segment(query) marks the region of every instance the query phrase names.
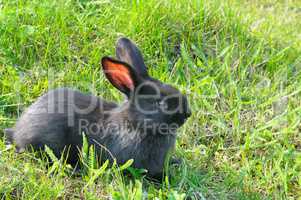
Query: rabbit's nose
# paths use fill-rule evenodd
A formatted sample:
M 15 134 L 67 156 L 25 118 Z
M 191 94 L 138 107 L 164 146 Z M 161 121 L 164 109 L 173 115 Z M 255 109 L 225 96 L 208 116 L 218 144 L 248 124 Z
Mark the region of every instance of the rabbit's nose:
M 188 108 L 185 114 L 185 117 L 188 118 L 192 115 L 190 114 L 192 114 L 190 109 Z

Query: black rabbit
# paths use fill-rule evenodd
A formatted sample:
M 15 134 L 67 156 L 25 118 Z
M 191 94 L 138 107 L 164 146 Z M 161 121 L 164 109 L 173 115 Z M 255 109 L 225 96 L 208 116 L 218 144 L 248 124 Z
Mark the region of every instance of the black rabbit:
M 36 149 L 42 149 L 48 145 L 59 158 L 65 148 L 69 147 L 68 162 L 75 165 L 78 160 L 78 150 L 82 145 L 82 133 L 86 134 L 89 144 L 95 145 L 96 149 L 102 160 L 110 159 L 116 159 L 117 163 L 123 163 L 130 159 L 134 159 L 133 167 L 147 169 L 149 177 L 157 177 L 162 175 L 165 159 L 168 152 L 174 145 L 176 137 L 175 130 L 182 125 L 191 114 L 186 97 L 173 87 L 163 83 L 149 76 L 141 54 L 136 45 L 127 38 L 119 38 L 116 47 L 116 55 L 118 60 L 108 57 L 103 57 L 101 61 L 105 76 L 111 83 L 115 87 L 127 96 L 127 100 L 120 106 L 112 102 L 105 101 L 98 97 L 82 93 L 73 89 L 63 88 L 53 90 L 42 96 L 24 112 L 13 128 L 4 130 L 8 141 L 15 144 L 18 152 L 22 152 L 29 147 Z

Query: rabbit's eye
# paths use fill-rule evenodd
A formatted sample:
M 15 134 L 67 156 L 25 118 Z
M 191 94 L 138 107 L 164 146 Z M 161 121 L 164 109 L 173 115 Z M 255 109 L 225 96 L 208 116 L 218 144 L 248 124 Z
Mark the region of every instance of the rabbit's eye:
M 166 101 L 162 100 L 160 101 L 158 101 L 158 106 L 159 106 L 161 110 L 167 110 L 168 108 L 168 103 L 167 105 Z

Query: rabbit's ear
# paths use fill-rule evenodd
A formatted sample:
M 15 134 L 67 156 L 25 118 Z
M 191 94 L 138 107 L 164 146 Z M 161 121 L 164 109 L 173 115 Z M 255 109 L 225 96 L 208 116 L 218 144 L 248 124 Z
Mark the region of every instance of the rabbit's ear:
M 105 73 L 106 77 L 111 83 L 112 85 L 122 92 L 129 96 L 132 91 L 134 90 L 137 85 L 138 81 L 138 77 L 136 72 L 126 63 L 119 61 L 109 57 L 103 57 L 101 63 L 102 61 L 103 72 Z
M 134 67 L 138 74 L 145 77 L 148 76 L 147 68 L 144 62 L 143 56 L 137 46 L 132 41 L 127 38 L 123 38 L 125 37 L 118 39 L 117 43 L 116 44 L 116 57 L 120 60 L 129 64 Z

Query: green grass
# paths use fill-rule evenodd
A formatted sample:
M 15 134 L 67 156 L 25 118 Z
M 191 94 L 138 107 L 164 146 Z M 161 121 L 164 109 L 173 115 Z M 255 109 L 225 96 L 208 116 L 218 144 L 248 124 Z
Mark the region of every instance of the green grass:
M 93 93 L 111 100 L 120 101 L 122 96 L 108 84 L 100 70 L 100 58 L 105 55 L 114 55 L 114 43 L 119 36 L 127 36 L 136 42 L 142 50 L 151 75 L 165 82 L 175 85 L 188 95 L 193 115 L 184 127 L 180 129 L 174 156 L 183 158 L 183 163 L 178 167 L 171 166 L 168 170 L 171 179 L 157 186 L 141 177 L 134 181 L 120 175 L 117 168 L 107 168 L 96 180 L 92 175 L 75 175 L 63 164 L 58 164 L 54 172 L 46 168 L 45 160 L 36 158 L 32 153 L 15 154 L 13 149 L 6 150 L 4 140 L 0 140 L 0 195 L 5 199 L 104 199 L 141 199 L 143 195 L 151 199 L 182 199 L 184 195 L 189 199 L 301 199 L 301 94 L 301 42 L 301 5 L 299 0 L 264 0 L 249 1 L 245 0 L 183 1 L 120 1 L 94 1 L 82 0 L 54 1 L 46 0 L 18 1 L 0 0 L 0 136 L 3 128 L 12 126 L 23 110 L 49 89 L 64 86 L 76 88 L 86 92 L 93 85 Z

